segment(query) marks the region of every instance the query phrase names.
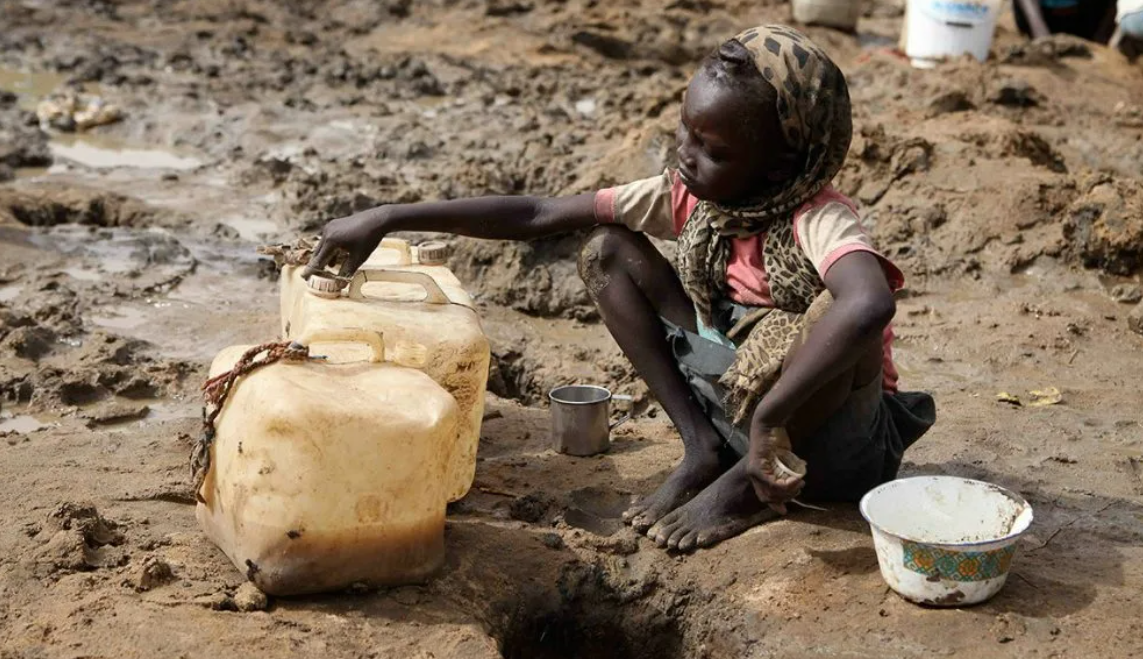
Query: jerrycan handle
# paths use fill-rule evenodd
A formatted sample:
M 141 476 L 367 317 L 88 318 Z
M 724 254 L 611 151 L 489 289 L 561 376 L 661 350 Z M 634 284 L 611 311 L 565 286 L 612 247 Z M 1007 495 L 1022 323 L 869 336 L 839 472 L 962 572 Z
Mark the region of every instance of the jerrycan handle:
M 424 301 L 433 304 L 449 304 L 450 300 L 434 279 L 429 275 L 419 272 L 387 269 L 381 268 L 366 268 L 358 271 L 351 280 L 347 294 L 350 299 L 361 300 L 365 297 L 362 292 L 362 288 L 366 283 L 375 282 L 388 282 L 403 283 L 421 286 L 426 292 L 426 297 Z
M 318 328 L 307 332 L 297 342 L 307 346 L 319 342 L 334 342 L 363 343 L 369 345 L 372 352 L 371 363 L 382 363 L 385 359 L 385 348 L 382 332 L 371 331 L 360 328 Z
M 396 266 L 406 266 L 411 265 L 413 261 L 411 249 L 409 242 L 405 240 L 396 238 L 383 238 L 380 243 L 380 248 L 391 249 L 398 251 L 400 255 L 400 259 Z

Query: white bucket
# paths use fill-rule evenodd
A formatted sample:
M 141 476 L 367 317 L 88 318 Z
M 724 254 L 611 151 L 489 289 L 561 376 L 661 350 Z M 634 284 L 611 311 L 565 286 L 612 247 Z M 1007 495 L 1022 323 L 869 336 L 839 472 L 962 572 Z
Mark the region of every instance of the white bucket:
M 917 67 L 930 68 L 943 58 L 970 54 L 981 62 L 987 59 L 991 45 L 1000 8 L 1000 0 L 908 0 L 906 22 L 906 53 Z
M 870 524 L 882 576 L 892 589 L 910 601 L 933 606 L 959 606 L 985 601 L 997 593 L 1006 581 L 1019 536 L 1026 531 L 1032 520 L 1032 507 L 1019 496 L 1003 488 L 984 482 L 948 476 L 927 476 L 896 480 L 884 484 L 867 493 L 860 503 L 860 512 Z

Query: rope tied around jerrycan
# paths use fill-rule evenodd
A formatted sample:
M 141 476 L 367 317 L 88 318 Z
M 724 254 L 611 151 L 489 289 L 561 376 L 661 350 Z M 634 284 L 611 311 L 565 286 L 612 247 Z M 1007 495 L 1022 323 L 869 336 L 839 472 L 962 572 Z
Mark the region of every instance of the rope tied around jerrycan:
M 310 358 L 309 347 L 293 341 L 276 341 L 261 344 L 247 350 L 231 369 L 207 380 L 202 387 L 204 405 L 202 433 L 192 452 L 190 459 L 196 499 L 202 503 L 201 489 L 211 466 L 210 450 L 215 436 L 215 422 L 238 379 L 259 368 L 281 361 L 304 361 Z

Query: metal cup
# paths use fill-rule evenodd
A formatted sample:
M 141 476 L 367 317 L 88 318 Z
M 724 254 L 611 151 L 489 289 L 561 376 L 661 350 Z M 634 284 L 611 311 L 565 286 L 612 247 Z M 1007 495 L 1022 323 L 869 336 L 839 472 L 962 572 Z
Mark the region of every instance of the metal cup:
M 606 388 L 590 385 L 566 385 L 553 389 L 549 394 L 551 405 L 551 434 L 554 447 L 558 452 L 576 456 L 588 456 L 608 451 L 611 431 L 631 418 L 630 412 L 614 422 L 610 422 L 610 404 L 612 400 L 631 402 L 631 396 L 614 395 Z

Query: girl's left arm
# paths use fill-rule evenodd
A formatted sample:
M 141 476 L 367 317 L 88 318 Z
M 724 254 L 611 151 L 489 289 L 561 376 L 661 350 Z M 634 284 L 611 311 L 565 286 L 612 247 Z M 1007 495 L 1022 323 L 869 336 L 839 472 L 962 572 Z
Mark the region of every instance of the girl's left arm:
M 807 335 L 794 360 L 757 405 L 751 423 L 751 445 L 748 468 L 760 496 L 779 501 L 795 496 L 802 481 L 791 482 L 767 473 L 764 467 L 774 429 L 784 427 L 794 412 L 807 402 L 823 382 L 829 382 L 855 365 L 864 352 L 854 346 L 867 346 L 873 340 L 879 341 L 885 328 L 895 315 L 895 302 L 887 278 L 877 257 L 869 252 L 857 251 L 841 257 L 826 273 L 824 281 L 834 298 L 833 304 Z

